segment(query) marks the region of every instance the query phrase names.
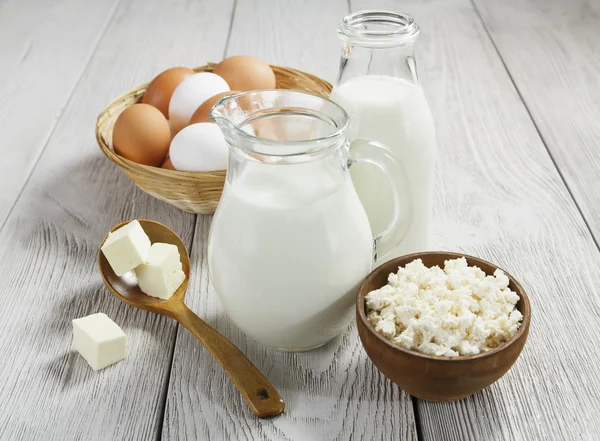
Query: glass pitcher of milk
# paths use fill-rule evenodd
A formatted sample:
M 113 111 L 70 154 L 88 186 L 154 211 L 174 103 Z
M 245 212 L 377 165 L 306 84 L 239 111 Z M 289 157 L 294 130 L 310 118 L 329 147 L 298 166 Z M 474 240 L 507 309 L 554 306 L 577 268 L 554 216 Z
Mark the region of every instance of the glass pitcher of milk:
M 401 159 L 407 171 L 411 195 L 414 202 L 412 224 L 406 236 L 396 250 L 377 263 L 405 254 L 427 250 L 430 246 L 430 226 L 434 181 L 434 168 L 436 144 L 435 131 L 432 116 L 418 79 L 414 55 L 414 45 L 421 31 L 412 18 L 404 14 L 375 11 L 362 11 L 345 16 L 338 29 L 343 47 L 337 84 L 331 95 L 331 99 L 341 105 L 351 118 L 350 136 L 375 140 L 389 146 L 397 157 Z M 360 199 L 364 206 L 374 231 L 380 231 L 392 219 L 392 194 L 390 186 L 376 168 L 369 164 L 360 164 L 352 168 L 351 175 Z
M 349 143 L 347 139 L 348 115 L 339 105 L 315 95 L 292 90 L 266 90 L 247 92 L 226 97 L 217 102 L 209 115 L 221 128 L 229 147 L 229 164 L 222 196 L 212 222 L 208 247 L 208 257 L 210 277 L 223 306 L 234 323 L 249 336 L 265 345 L 285 350 L 307 350 L 320 346 L 346 330 L 354 315 L 354 305 L 359 285 L 373 267 L 374 239 L 367 216 L 354 189 L 348 170 L 354 163 L 372 163 L 388 178 L 392 198 L 383 202 L 392 206 L 392 221 L 376 234 L 378 253 L 385 254 L 395 248 L 406 232 L 410 221 L 412 205 L 403 166 L 390 150 L 377 143 L 368 141 Z

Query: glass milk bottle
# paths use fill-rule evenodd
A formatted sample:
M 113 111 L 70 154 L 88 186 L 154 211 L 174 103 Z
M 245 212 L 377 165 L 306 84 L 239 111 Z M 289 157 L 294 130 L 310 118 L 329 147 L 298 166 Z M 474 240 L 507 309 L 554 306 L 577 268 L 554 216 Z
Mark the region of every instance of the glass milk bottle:
M 400 13 L 374 11 L 362 11 L 345 16 L 338 30 L 343 48 L 337 84 L 331 95 L 331 99 L 341 105 L 351 118 L 350 137 L 371 139 L 388 146 L 403 164 L 408 176 L 410 193 L 413 201 L 413 214 L 406 236 L 395 250 L 378 261 L 378 265 L 397 256 L 430 249 L 430 226 L 434 179 L 434 164 L 436 146 L 435 131 L 431 113 L 419 83 L 414 55 L 414 44 L 421 31 L 411 17 Z M 359 164 L 351 170 L 352 179 L 360 199 L 367 213 L 373 231 L 382 231 L 391 219 L 393 209 L 391 188 L 384 175 L 370 164 Z

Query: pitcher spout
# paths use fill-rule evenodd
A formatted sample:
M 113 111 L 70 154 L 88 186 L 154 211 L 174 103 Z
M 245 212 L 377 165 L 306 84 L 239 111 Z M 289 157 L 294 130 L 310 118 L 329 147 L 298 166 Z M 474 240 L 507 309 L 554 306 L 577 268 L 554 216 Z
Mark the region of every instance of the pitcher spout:
M 219 126 L 221 130 L 225 133 L 235 129 L 236 126 L 234 122 L 228 109 L 229 106 L 227 105 L 235 96 L 235 94 L 225 96 L 218 100 L 212 108 L 209 113 L 209 118 Z

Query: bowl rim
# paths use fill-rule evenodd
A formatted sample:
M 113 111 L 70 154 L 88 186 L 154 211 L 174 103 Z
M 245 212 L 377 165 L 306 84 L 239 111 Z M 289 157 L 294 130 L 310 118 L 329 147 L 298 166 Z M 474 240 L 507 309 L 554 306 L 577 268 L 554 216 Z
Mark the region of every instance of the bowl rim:
M 356 306 L 357 310 L 357 315 L 369 332 L 375 336 L 380 342 L 393 349 L 413 356 L 427 360 L 453 363 L 466 362 L 473 360 L 491 357 L 507 349 L 523 337 L 528 331 L 531 319 L 531 307 L 529 299 L 522 285 L 509 273 L 502 268 L 490 262 L 480 258 L 466 254 L 457 252 L 439 251 L 429 251 L 425 252 L 420 252 L 399 256 L 373 269 L 360 285 Z M 432 255 L 440 255 L 449 259 L 453 259 L 463 257 L 473 262 L 487 264 L 494 268 L 502 270 L 509 279 L 509 286 L 513 286 L 515 292 L 519 295 L 523 302 L 523 306 L 519 310 L 523 315 L 523 321 L 517 333 L 507 342 L 489 351 L 473 355 L 467 355 L 455 357 L 449 357 L 424 354 L 420 352 L 406 349 L 393 343 L 377 332 L 368 321 L 365 312 L 366 306 L 364 298 L 366 294 L 364 288 L 366 284 L 382 266 L 389 265 L 400 260 L 409 262 L 422 257 Z

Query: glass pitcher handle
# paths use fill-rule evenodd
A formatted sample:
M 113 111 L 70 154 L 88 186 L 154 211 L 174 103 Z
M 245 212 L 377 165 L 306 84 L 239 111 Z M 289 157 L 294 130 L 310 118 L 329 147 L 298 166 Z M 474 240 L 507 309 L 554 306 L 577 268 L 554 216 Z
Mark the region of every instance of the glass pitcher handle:
M 404 166 L 398 157 L 386 146 L 378 142 L 366 139 L 354 139 L 348 143 L 349 153 L 349 168 L 355 163 L 369 163 L 379 168 L 387 176 L 392 192 L 392 196 L 394 205 L 392 218 L 383 232 L 374 232 L 375 250 L 374 260 L 376 262 L 384 258 L 398 246 L 406 236 L 412 224 L 413 218 L 413 202 L 410 190 L 410 186 Z

